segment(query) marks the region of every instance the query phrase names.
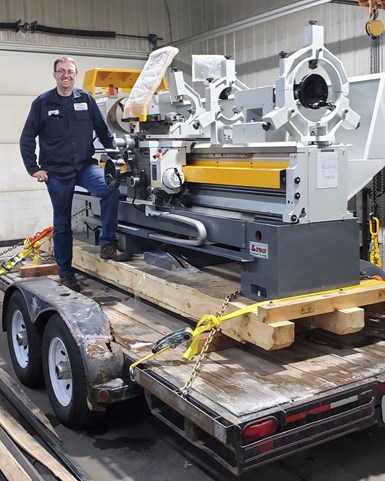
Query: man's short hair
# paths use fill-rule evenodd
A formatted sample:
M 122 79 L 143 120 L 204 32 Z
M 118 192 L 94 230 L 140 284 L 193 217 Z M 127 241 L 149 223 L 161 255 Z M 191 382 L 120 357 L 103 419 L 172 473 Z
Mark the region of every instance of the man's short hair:
M 76 73 L 78 72 L 78 68 L 76 63 L 74 59 L 70 57 L 66 56 L 62 56 L 62 57 L 57 58 L 54 63 L 54 73 L 56 70 L 57 64 L 61 62 L 68 62 L 72 63 L 75 67 Z

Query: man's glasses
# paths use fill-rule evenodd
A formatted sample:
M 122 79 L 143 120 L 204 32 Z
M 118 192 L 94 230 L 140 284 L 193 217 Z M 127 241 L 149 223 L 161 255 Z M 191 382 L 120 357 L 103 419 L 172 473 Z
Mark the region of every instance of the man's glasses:
M 71 77 L 75 76 L 76 75 L 76 71 L 74 69 L 70 69 L 66 70 L 66 69 L 61 68 L 57 70 L 56 69 L 56 73 L 60 75 L 58 76 L 64 76 L 66 74 Z

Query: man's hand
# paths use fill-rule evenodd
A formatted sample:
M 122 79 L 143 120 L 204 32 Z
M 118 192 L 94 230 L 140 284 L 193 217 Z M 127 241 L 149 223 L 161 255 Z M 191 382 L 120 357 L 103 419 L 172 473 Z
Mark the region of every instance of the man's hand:
M 36 178 L 38 182 L 46 182 L 48 179 L 48 173 L 44 170 L 40 170 L 36 172 L 31 176 L 35 178 Z

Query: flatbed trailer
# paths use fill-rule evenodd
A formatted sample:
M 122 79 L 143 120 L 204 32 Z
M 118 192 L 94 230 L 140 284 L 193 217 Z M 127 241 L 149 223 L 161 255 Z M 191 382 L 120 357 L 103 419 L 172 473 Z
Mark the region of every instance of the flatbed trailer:
M 24 356 L 22 350 L 27 344 L 30 360 L 40 354 L 48 393 L 54 410 L 60 420 L 70 426 L 80 428 L 92 419 L 95 423 L 108 404 L 135 396 L 142 391 L 152 413 L 185 438 L 207 453 L 232 472 L 239 475 L 263 464 L 376 424 L 383 425 L 385 417 L 385 324 L 381 319 L 381 303 L 370 302 L 375 316 L 367 310 L 364 330 L 342 335 L 320 329 L 306 329 L 299 323 L 295 323 L 295 342 L 288 348 L 267 350 L 249 343 L 242 343 L 220 336 L 216 348 L 206 354 L 201 371 L 186 394 L 180 392 L 191 374 L 194 363 L 183 358 L 185 345 L 170 349 L 137 366 L 130 377 L 130 365 L 151 352 L 152 345 L 166 335 L 182 327 L 195 326 L 192 320 L 150 302 L 145 293 L 141 298 L 118 286 L 120 264 L 109 261 L 103 263 L 116 272 L 116 282 L 108 282 L 99 268 L 92 271 L 85 256 L 96 255 L 96 247 L 81 245 L 74 249 L 74 261 L 78 268 L 84 263 L 80 294 L 59 285 L 55 276 L 22 279 L 17 271 L 0 277 L 0 286 L 5 292 L 3 312 L 3 329 L 8 330 L 11 355 L 19 378 L 29 385 L 41 380 Z M 218 296 L 218 311 L 221 305 L 220 293 L 228 294 L 236 283 L 235 273 L 218 276 L 211 267 L 212 282 L 208 285 L 205 270 L 192 276 L 180 274 L 181 285 L 193 285 L 197 289 L 201 275 L 209 292 Z M 142 281 L 151 283 L 152 277 L 163 270 L 145 264 L 142 260 L 134 260 L 131 267 L 142 273 Z M 178 304 L 181 293 L 169 284 L 169 290 L 160 294 Z M 384 291 L 380 288 L 377 293 L 380 301 Z M 187 303 L 199 302 L 192 295 Z

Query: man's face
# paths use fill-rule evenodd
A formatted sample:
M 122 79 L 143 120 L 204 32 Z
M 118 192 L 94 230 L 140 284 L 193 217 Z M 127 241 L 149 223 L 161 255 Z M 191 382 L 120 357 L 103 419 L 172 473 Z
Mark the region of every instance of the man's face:
M 56 70 L 53 74 L 55 79 L 56 79 L 57 85 L 59 89 L 68 90 L 72 90 L 74 86 L 76 79 L 76 69 L 75 65 L 71 62 L 59 62 L 56 66 Z

